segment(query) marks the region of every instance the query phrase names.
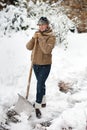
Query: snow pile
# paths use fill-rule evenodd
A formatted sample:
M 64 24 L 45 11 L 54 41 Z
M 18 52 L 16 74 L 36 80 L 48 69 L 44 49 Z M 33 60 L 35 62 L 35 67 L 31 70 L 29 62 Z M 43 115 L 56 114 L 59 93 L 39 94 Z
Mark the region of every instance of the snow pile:
M 74 130 L 86 130 L 87 112 L 87 95 L 86 97 L 87 89 L 87 64 L 86 53 L 87 46 L 86 42 L 87 38 L 87 34 L 77 34 L 69 33 L 67 38 L 68 42 L 69 42 L 67 51 L 65 51 L 59 47 L 59 48 L 57 47 L 55 48 L 53 54 L 55 55 L 53 58 L 53 69 L 52 67 L 53 74 L 57 80 L 71 83 L 73 84 L 72 87 L 73 89 L 72 94 L 68 93 L 69 94 L 67 100 L 70 106 L 70 108 L 66 109 L 58 118 L 53 121 L 53 125 L 50 126 L 48 130 L 54 129 L 55 130 L 59 129 L 60 130 L 63 128 L 66 128 L 67 130 L 71 127 Z M 56 51 L 56 55 L 55 53 Z
M 41 120 L 37 120 L 35 116 L 35 113 L 32 114 L 32 118 L 28 121 L 26 115 L 25 117 L 24 112 L 19 119 L 23 121 L 21 123 L 13 124 L 11 124 L 11 128 L 12 130 L 17 129 L 23 129 L 28 130 L 26 129 L 30 128 L 30 130 L 38 128 L 38 124 L 40 124 L 40 122 L 46 121 L 50 121 L 51 119 L 51 125 L 46 129 L 49 130 L 55 130 L 59 129 L 60 130 L 63 128 L 69 129 L 70 127 L 74 130 L 85 130 L 86 126 L 87 114 L 87 95 L 86 97 L 87 89 L 87 62 L 86 55 L 87 43 L 86 45 L 87 38 L 87 34 L 78 34 L 74 33 L 74 34 L 69 32 L 67 39 L 68 43 L 69 42 L 67 50 L 65 52 L 63 45 L 59 45 L 54 47 L 53 54 L 53 62 L 50 76 L 49 77 L 47 83 L 47 108 L 42 110 L 41 109 L 43 116 Z M 4 37 L 0 38 L 0 53 L 1 51 L 0 60 L 1 61 L 0 68 L 0 118 L 0 122 L 5 122 L 7 109 L 13 105 L 15 103 L 16 103 L 18 98 L 17 93 L 19 93 L 24 96 L 25 96 L 26 92 L 27 80 L 28 75 L 29 67 L 31 63 L 30 60 L 30 56 L 31 52 L 26 50 L 26 44 L 31 37 L 32 37 L 33 31 L 31 30 L 30 36 L 27 36 L 26 33 L 21 32 L 16 34 L 11 37 Z M 72 91 L 68 93 L 63 93 L 58 90 L 58 82 L 61 81 L 68 82 L 72 83 Z M 36 82 L 35 76 L 33 73 L 30 92 L 29 99 L 32 102 L 36 101 L 35 100 Z

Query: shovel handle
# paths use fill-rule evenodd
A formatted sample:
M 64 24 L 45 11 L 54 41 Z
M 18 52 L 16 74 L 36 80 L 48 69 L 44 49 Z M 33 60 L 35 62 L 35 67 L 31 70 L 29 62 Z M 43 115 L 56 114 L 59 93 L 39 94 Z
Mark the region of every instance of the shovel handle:
M 29 73 L 29 75 L 27 87 L 26 95 L 26 99 L 28 99 L 30 86 L 31 79 L 32 73 L 32 65 L 31 65 Z

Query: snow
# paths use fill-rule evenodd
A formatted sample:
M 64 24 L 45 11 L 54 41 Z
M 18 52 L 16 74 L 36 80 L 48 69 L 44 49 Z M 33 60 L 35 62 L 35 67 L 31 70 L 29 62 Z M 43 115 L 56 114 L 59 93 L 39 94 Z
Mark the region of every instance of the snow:
M 53 51 L 53 62 L 51 72 L 49 77 L 47 81 L 47 106 L 46 108 L 41 110 L 43 115 L 43 116 L 41 120 L 36 119 L 35 114 L 33 111 L 32 118 L 33 119 L 27 120 L 28 118 L 23 112 L 20 117 L 21 123 L 13 124 L 12 122 L 11 126 L 10 124 L 11 130 L 18 129 L 26 129 L 24 130 L 31 129 L 37 129 L 40 122 L 43 121 L 51 120 L 52 124 L 46 129 L 49 130 L 61 130 L 62 127 L 66 128 L 71 127 L 75 130 L 86 130 L 86 124 L 87 116 L 86 118 L 87 112 L 87 87 L 86 89 L 87 83 L 87 60 L 86 56 L 87 44 L 87 33 L 80 34 L 76 33 L 71 33 L 69 32 L 67 36 L 68 46 L 67 50 L 65 51 L 63 45 L 56 45 Z M 32 29 L 31 31 L 31 35 L 26 35 L 26 33 L 22 32 L 16 33 L 16 34 L 9 37 L 5 36 L 0 38 L 0 51 L 1 55 L 0 56 L 0 89 L 0 122 L 5 122 L 6 116 L 6 114 L 5 114 L 9 107 L 10 107 L 17 102 L 18 96 L 17 94 L 19 93 L 25 96 L 29 69 L 31 63 L 30 56 L 31 52 L 26 50 L 26 44 L 31 37 L 33 33 Z M 58 83 L 61 80 L 65 82 L 68 82 L 72 83 L 73 93 L 68 92 L 68 93 L 59 92 Z M 31 102 L 35 102 L 36 80 L 33 72 L 30 91 L 29 99 Z
M 87 33 L 83 33 L 79 34 L 75 31 L 75 33 L 71 33 L 69 30 L 69 23 L 71 27 L 71 22 L 65 15 L 57 13 L 60 11 L 55 12 L 55 9 L 50 7 L 43 8 L 42 13 L 38 14 L 38 10 L 40 11 L 45 4 L 40 5 L 38 2 L 38 7 L 32 4 L 32 8 L 31 12 L 37 9 L 36 14 L 38 16 L 44 14 L 49 17 L 51 21 L 53 29 L 57 36 L 62 35 L 59 37 L 57 37 L 57 42 L 54 49 L 52 53 L 53 57 L 53 61 L 51 71 L 46 83 L 47 85 L 46 95 L 47 103 L 47 108 L 41 109 L 42 115 L 42 119 L 37 119 L 33 110 L 31 114 L 31 118 L 28 117 L 25 112 L 21 113 L 17 118 L 22 122 L 14 123 L 10 123 L 9 127 L 7 124 L 9 129 L 14 130 L 20 130 L 18 129 L 25 130 L 45 130 L 44 126 L 42 127 L 40 123 L 50 121 L 51 125 L 45 129 L 49 130 L 71 130 L 70 127 L 73 130 L 87 130 Z M 0 12 L 1 20 L 0 25 L 0 31 L 1 29 L 0 36 L 0 124 L 5 124 L 7 118 L 6 113 L 10 107 L 11 108 L 17 102 L 18 98 L 18 93 L 25 97 L 28 79 L 29 71 L 31 64 L 31 51 L 26 50 L 26 43 L 29 41 L 33 34 L 37 29 L 36 25 L 37 21 L 32 15 L 27 22 L 26 14 L 26 10 L 22 8 L 20 9 L 12 6 L 8 6 L 7 9 Z M 11 22 L 14 18 L 14 13 L 20 14 L 18 21 L 15 21 L 14 28 L 19 27 L 21 20 L 19 19 L 23 18 L 24 20 L 22 24 L 30 26 L 28 30 L 24 31 L 20 31 L 16 32 L 15 30 L 11 30 L 10 25 Z M 28 100 L 32 103 L 35 101 L 36 87 L 36 79 L 33 71 L 31 82 L 29 96 Z M 58 84 L 61 80 L 62 81 L 70 84 L 70 90 L 66 93 L 60 91 Z M 6 10 L 8 10 L 8 16 L 6 11 Z M 46 15 L 45 13 L 46 9 L 47 10 Z M 60 43 L 60 39 L 61 37 L 61 45 Z M 5 32 L 6 30 L 6 34 L 4 36 Z M 57 15 L 59 16 L 57 19 Z M 6 27 L 8 27 L 5 31 Z

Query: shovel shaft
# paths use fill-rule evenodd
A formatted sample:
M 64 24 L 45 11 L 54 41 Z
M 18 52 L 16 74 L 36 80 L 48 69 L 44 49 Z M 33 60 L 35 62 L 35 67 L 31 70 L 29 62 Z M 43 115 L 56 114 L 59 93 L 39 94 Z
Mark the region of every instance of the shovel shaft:
M 31 65 L 29 75 L 28 82 L 26 95 L 26 99 L 28 99 L 30 86 L 31 79 L 32 73 L 32 66 L 33 66 L 31 62 Z M 37 39 L 35 39 L 34 52 L 35 52 L 36 45 L 37 41 Z M 32 57 L 32 59 L 33 59 L 33 58 Z
M 28 83 L 27 88 L 26 95 L 26 99 L 28 99 L 30 86 L 31 79 L 32 73 L 32 65 L 31 65 L 29 73 Z

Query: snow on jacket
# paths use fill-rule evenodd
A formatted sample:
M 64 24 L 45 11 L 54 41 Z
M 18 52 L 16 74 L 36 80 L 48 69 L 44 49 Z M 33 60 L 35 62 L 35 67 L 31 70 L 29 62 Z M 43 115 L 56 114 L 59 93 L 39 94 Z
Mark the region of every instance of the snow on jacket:
M 54 47 L 56 38 L 55 37 L 51 29 L 52 28 L 47 28 L 49 29 L 43 32 L 38 31 L 36 32 L 35 33 L 31 40 L 26 44 L 27 49 L 32 50 L 31 58 L 32 62 L 32 64 L 41 65 L 47 65 L 52 63 L 52 56 L 51 52 L 52 54 L 52 50 Z

